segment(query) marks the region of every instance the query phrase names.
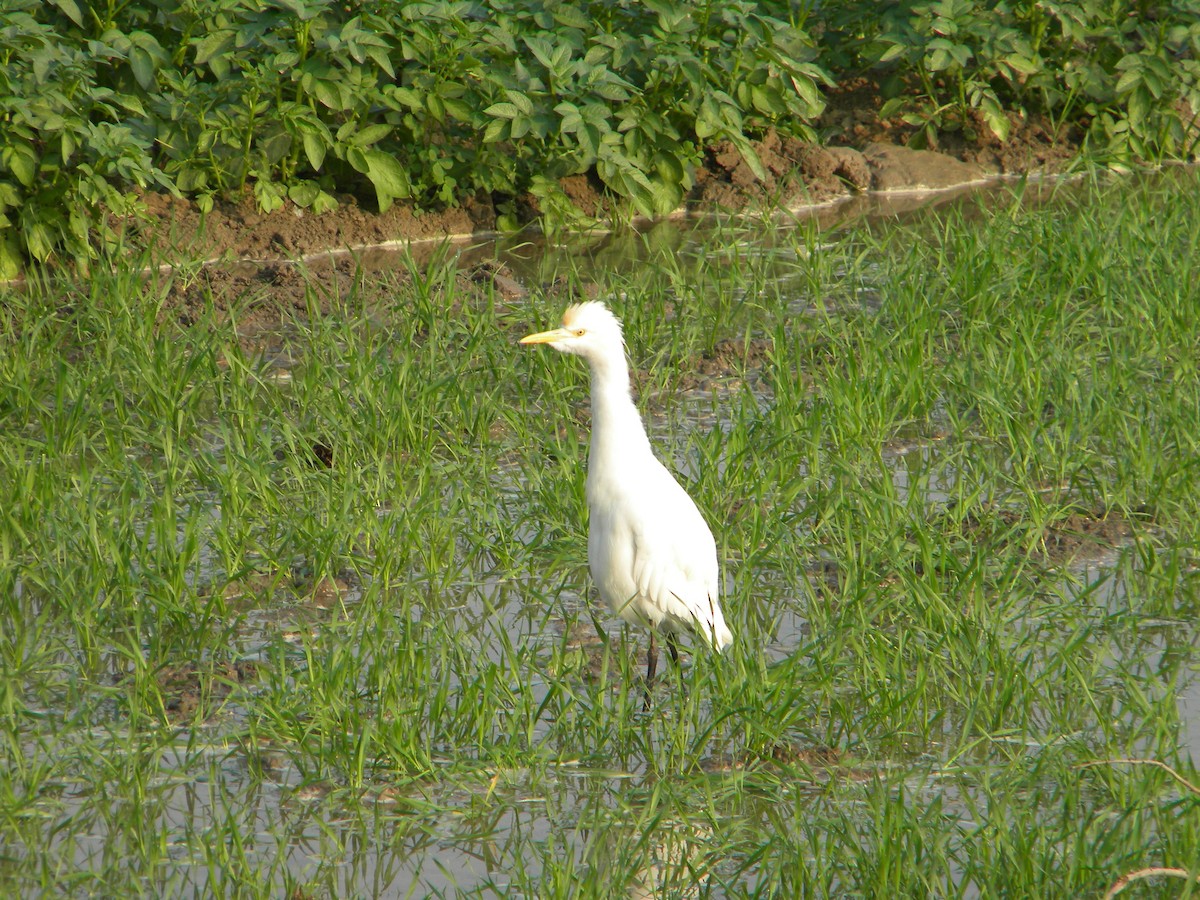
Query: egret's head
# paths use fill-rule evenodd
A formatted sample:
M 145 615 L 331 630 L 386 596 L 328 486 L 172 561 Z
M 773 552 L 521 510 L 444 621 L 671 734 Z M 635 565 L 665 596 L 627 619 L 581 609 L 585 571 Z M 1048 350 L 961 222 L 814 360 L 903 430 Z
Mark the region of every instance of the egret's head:
M 593 301 L 569 306 L 564 314 L 561 328 L 529 335 L 521 339 L 521 344 L 546 344 L 558 351 L 582 356 L 591 359 L 610 354 L 620 354 L 623 361 L 624 347 L 620 320 L 601 302 Z

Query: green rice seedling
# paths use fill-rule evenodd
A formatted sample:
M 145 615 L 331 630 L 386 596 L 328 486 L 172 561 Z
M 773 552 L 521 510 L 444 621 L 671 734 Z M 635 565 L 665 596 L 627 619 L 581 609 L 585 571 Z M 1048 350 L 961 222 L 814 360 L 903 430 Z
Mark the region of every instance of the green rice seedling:
M 171 317 L 169 283 L 120 265 L 83 288 L 38 281 L 0 305 L 0 710 L 0 830 L 6 850 L 0 882 L 7 893 L 371 894 L 608 896 L 628 890 L 737 896 L 881 894 L 1076 896 L 1102 893 L 1122 874 L 1154 863 L 1186 868 L 1196 856 L 1194 796 L 1161 768 L 1103 762 L 1131 758 L 1160 761 L 1194 784 L 1198 383 L 1194 272 L 1195 172 L 1069 190 L 1046 206 L 952 207 L 907 222 L 824 235 L 777 226 L 615 239 L 594 258 L 539 260 L 539 280 L 565 283 L 519 304 L 459 276 L 447 257 L 399 262 L 382 306 L 356 290 L 285 318 L 264 353 L 215 316 L 182 328 Z M 516 349 L 513 341 L 574 297 L 598 291 L 624 313 L 639 395 L 652 438 L 716 527 L 733 644 L 720 658 L 696 651 L 663 677 L 644 713 L 638 656 L 589 595 L 585 539 L 586 373 Z

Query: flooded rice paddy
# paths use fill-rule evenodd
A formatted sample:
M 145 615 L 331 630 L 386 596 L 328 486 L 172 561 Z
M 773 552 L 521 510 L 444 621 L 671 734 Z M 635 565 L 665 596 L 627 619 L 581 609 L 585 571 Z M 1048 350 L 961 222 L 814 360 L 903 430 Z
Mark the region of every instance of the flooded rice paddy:
M 383 288 L 249 339 L 218 320 L 177 331 L 160 316 L 164 285 L 118 271 L 80 290 L 47 286 L 10 298 L 5 327 L 0 543 L 5 771 L 0 777 L 0 884 L 17 896 L 410 896 L 1090 896 L 1145 866 L 1196 868 L 1200 850 L 1194 758 L 1199 750 L 1200 362 L 1196 173 L 1115 185 L 1086 184 L 1031 205 L 1009 196 L 830 229 L 809 223 L 679 225 L 539 247 L 500 245 L 484 269 L 451 252 L 370 267 Z M 641 709 L 645 638 L 597 607 L 587 579 L 583 485 L 588 419 L 586 375 L 571 361 L 514 344 L 578 297 L 605 297 L 624 317 L 638 396 L 653 442 L 714 524 L 734 645 L 724 656 L 689 651 Z M 1157 897 L 1165 882 L 1146 880 L 1127 894 Z

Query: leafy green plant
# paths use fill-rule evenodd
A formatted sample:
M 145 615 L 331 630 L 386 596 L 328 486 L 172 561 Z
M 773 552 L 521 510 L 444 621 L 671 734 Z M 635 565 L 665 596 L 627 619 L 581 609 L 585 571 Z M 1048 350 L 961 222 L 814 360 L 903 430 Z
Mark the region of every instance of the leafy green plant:
M 21 0 L 0 10 L 0 156 L 0 277 L 13 277 L 25 256 L 44 263 L 62 251 L 85 267 L 98 248 L 116 237 L 105 221 L 104 213 L 127 214 L 137 206 L 131 187 L 170 189 L 170 183 L 152 162 L 150 142 L 129 123 L 145 111 L 140 98 L 104 84 L 102 71 L 126 62 L 131 46 L 101 39 L 84 46 L 65 40 L 54 25 L 37 20 L 45 5 L 32 0 Z M 66 19 L 52 16 L 60 24 Z
M 1156 4 L 1153 16 L 1135 2 L 1016 2 L 988 0 L 942 0 L 894 5 L 866 26 L 843 9 L 830 17 L 844 55 L 851 49 L 863 63 L 882 72 L 890 96 L 880 113 L 897 114 L 917 128 L 916 143 L 933 143 L 939 133 L 973 126 L 976 118 L 1002 141 L 1008 134 L 1012 115 L 1044 114 L 1055 124 L 1073 122 L 1088 130 L 1096 150 L 1121 161 L 1191 156 L 1200 133 L 1189 120 L 1200 107 L 1200 3 Z
M 592 170 L 619 197 L 628 198 L 639 212 L 654 216 L 679 205 L 706 142 L 732 139 L 753 166 L 759 166 L 748 137 L 770 124 L 788 122 L 800 133 L 822 108 L 817 85 L 830 79 L 814 62 L 816 48 L 802 31 L 764 14 L 749 2 L 695 6 L 660 1 L 653 3 L 547 5 L 514 2 L 491 4 L 486 21 L 477 21 L 458 4 L 417 4 L 407 9 L 422 21 L 409 23 L 401 85 L 391 93 L 408 110 L 402 122 L 416 142 L 435 134 L 450 163 L 432 171 L 434 187 L 461 190 L 460 152 L 481 189 L 514 192 L 536 187 L 535 196 L 548 197 L 547 181 Z M 464 131 L 482 133 L 481 145 L 464 137 Z M 493 166 L 485 173 L 477 171 L 480 163 Z
M 266 5 L 256 0 L 83 8 L 68 0 L 52 6 L 26 1 L 7 10 L 0 54 L 8 63 L 0 87 L 0 103 L 10 124 L 0 164 L 8 177 L 0 191 L 1 211 L 21 211 L 2 240 L 9 270 L 26 254 L 46 261 L 61 247 L 83 256 L 101 217 L 78 213 L 80 199 L 121 215 L 131 210 L 128 187 L 175 189 L 209 207 L 215 198 L 252 190 L 259 207 L 270 210 L 287 201 L 319 211 L 333 207 L 335 191 L 369 192 L 381 211 L 402 197 L 420 204 L 454 205 L 477 193 L 513 198 L 531 190 L 552 211 L 563 206 L 549 186 L 565 175 L 592 171 L 609 190 L 644 215 L 660 214 L 680 204 L 706 142 L 731 139 L 759 172 L 749 138 L 773 124 L 803 135 L 822 105 L 817 85 L 831 83 L 816 61 L 816 46 L 801 28 L 773 17 L 748 0 L 730 4 L 638 3 L 426 2 L 389 6 L 344 6 L 328 0 L 296 0 Z M 43 151 L 55 142 L 57 158 Z
M 906 121 L 920 126 L 919 136 L 924 144 L 936 139 L 937 132 L 970 125 L 972 110 L 978 110 L 989 129 L 1002 140 L 1007 137 L 1010 124 L 996 84 L 1014 84 L 1040 71 L 1040 64 L 1029 38 L 997 10 L 971 0 L 939 0 L 939 2 L 902 7 L 885 15 L 880 34 L 874 39 L 870 55 L 875 63 L 896 62 L 916 75 L 923 93 L 922 109 L 904 114 Z M 910 104 L 908 98 L 899 95 L 886 102 L 880 115 L 888 116 Z
M 1035 4 L 1019 10 L 1025 28 L 1029 31 L 1044 62 L 1043 70 L 1025 84 L 1026 94 L 1041 98 L 1037 107 L 1058 121 L 1075 119 L 1088 128 L 1098 150 L 1120 161 L 1131 162 L 1137 159 L 1188 158 L 1194 154 L 1200 135 L 1193 122 L 1200 105 L 1200 2 L 1166 3 L 1148 10 L 1135 3 L 1107 4 L 1088 0 L 1084 2 Z
M 564 177 L 584 175 L 608 192 L 608 216 L 659 215 L 682 203 L 710 146 L 728 141 L 758 177 L 766 176 L 753 141 L 773 129 L 786 136 L 817 140 L 813 125 L 825 105 L 822 90 L 869 67 L 891 95 L 882 112 L 902 115 L 926 144 L 948 129 L 982 129 L 1004 139 L 1015 116 L 1034 115 L 1087 132 L 1094 152 L 1118 162 L 1194 155 L 1200 134 L 1200 1 L 1152 4 L 1121 0 L 943 0 L 889 4 L 786 5 L 772 0 L 496 0 L 423 0 L 402 4 L 299 0 L 81 4 L 74 0 L 13 0 L 0 12 L 0 275 L 11 275 L 26 261 L 87 263 L 118 239 L 113 219 L 136 213 L 140 190 L 178 191 L 208 210 L 215 201 L 249 195 L 266 211 L 291 203 L 320 213 L 350 192 L 383 211 L 400 199 L 419 207 L 452 206 L 482 195 L 499 211 L 501 227 L 521 225 L 517 210 L 536 209 L 548 226 L 575 223 L 583 217 L 562 187 Z

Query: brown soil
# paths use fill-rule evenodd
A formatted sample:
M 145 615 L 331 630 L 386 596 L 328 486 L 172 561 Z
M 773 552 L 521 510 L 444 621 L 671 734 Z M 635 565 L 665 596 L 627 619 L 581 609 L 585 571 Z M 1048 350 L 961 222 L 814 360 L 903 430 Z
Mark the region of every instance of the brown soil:
M 363 265 L 361 260 L 348 254 L 333 255 L 324 253 L 300 266 L 289 260 L 255 261 L 216 261 L 166 279 L 165 296 L 160 318 L 186 327 L 209 318 L 221 322 L 234 319 L 244 351 L 273 360 L 285 370 L 291 364 L 278 331 L 280 324 L 303 320 L 312 313 L 325 314 L 340 308 L 352 297 L 355 306 L 366 309 L 385 309 L 395 300 L 396 288 L 410 279 L 406 271 Z M 457 296 L 473 296 L 482 286 L 491 285 L 500 300 L 509 301 L 527 297 L 528 291 L 503 264 L 487 260 L 459 271 Z M 329 468 L 337 451 L 328 444 L 313 444 L 310 463 Z M 432 257 L 441 244 L 431 243 L 423 248 Z M 421 265 L 423 256 L 415 251 L 413 257 Z M 562 286 L 549 285 L 551 294 Z
M 774 348 L 773 339 L 752 339 L 746 342 L 725 339 L 717 342 L 712 350 L 703 354 L 698 364 L 699 371 L 705 375 L 724 376 L 735 374 L 746 368 L 758 368 L 764 364 L 768 355 Z
M 814 776 L 820 776 L 822 780 L 840 774 L 839 769 L 843 764 L 843 754 L 836 749 L 825 745 L 806 746 L 798 742 L 780 740 L 756 750 L 747 749 L 733 754 L 724 754 L 708 758 L 700 763 L 701 770 L 716 773 L 726 773 L 766 767 L 773 769 L 801 769 Z M 812 782 L 806 781 L 803 777 L 795 778 L 800 773 L 793 773 L 797 786 L 811 786 Z
M 162 668 L 155 677 L 161 689 L 168 718 L 175 723 L 190 721 L 197 717 L 206 718 L 214 712 L 216 706 L 230 694 L 234 686 L 258 678 L 257 664 L 251 662 L 225 662 L 209 667 L 200 667 L 190 664 Z
M 1134 524 L 1122 514 L 1114 510 L 1081 510 L 1072 513 L 1062 520 L 1048 524 L 1044 530 L 1037 551 L 1049 566 L 1058 566 L 1095 560 L 1130 542 L 1135 534 Z M 1017 512 L 1000 511 L 992 523 L 972 519 L 965 522 L 968 531 L 981 538 L 998 528 L 1005 530 L 1021 521 Z
M 993 135 L 978 111 L 973 111 L 968 121 L 960 129 L 942 132 L 928 149 L 966 163 L 977 165 L 986 173 L 1012 175 L 1060 172 L 1077 155 L 1083 135 L 1068 128 L 1054 128 L 1042 119 L 1027 120 L 1014 113 L 1009 113 L 1010 133 L 1004 142 Z M 899 117 L 881 118 L 878 113 L 884 103 L 878 84 L 866 77 L 847 81 L 827 96 L 827 107 L 817 123 L 818 130 L 831 135 L 830 144 L 864 148 L 874 143 L 907 146 L 917 133 L 918 127 L 907 123 Z
M 1052 563 L 1065 563 L 1092 558 L 1128 543 L 1134 533 L 1130 522 L 1123 516 L 1116 512 L 1091 514 L 1077 512 L 1047 528 L 1044 538 L 1045 556 Z
M 747 373 L 755 381 L 774 346 L 772 339 L 754 338 L 747 341 L 724 339 L 717 341 L 713 348 L 688 361 L 687 366 L 681 366 L 675 386 L 681 390 L 703 389 L 711 385 L 715 379 L 726 379 Z M 633 382 L 640 395 L 651 378 L 651 372 L 638 370 L 632 373 Z
M 225 259 L 292 259 L 316 252 L 397 241 L 435 239 L 495 229 L 496 211 L 487 199 L 471 199 L 464 208 L 430 212 L 419 211 L 408 205 L 396 204 L 383 214 L 363 210 L 353 196 L 340 196 L 338 209 L 318 215 L 289 204 L 269 214 L 258 210 L 253 198 L 248 192 L 236 202 L 220 203 L 206 216 L 191 202 L 161 194 L 146 194 L 143 198 L 148 214 L 148 223 L 129 223 L 137 238 L 169 249 L 178 248 L 189 255 Z
M 385 300 L 383 286 L 362 284 L 358 260 L 338 252 L 394 243 L 429 241 L 496 231 L 498 212 L 489 197 L 476 197 L 459 209 L 424 211 L 399 203 L 381 215 L 363 208 L 353 196 L 338 196 L 339 208 L 319 216 L 289 204 L 271 213 L 261 212 L 249 192 L 235 202 L 218 203 L 206 216 L 190 201 L 159 194 L 145 194 L 146 218 L 123 223 L 132 246 L 151 246 L 166 263 L 199 259 L 215 261 L 185 278 L 173 278 L 164 313 L 184 326 L 199 320 L 208 309 L 223 315 L 236 305 L 239 328 L 249 334 L 288 317 L 326 311 L 357 287 L 359 298 Z M 879 87 L 865 77 L 841 86 L 827 97 L 828 107 L 815 126 L 827 143 L 823 146 L 769 132 L 754 146 L 767 178 L 759 180 L 734 146 L 724 141 L 709 148 L 686 203 L 688 212 L 749 212 L 823 204 L 866 191 L 934 190 L 978 180 L 988 175 L 1059 171 L 1078 153 L 1078 135 L 1014 117 L 1010 137 L 1001 143 L 979 120 L 939 136 L 937 152 L 905 148 L 917 129 L 897 118 L 882 119 Z M 577 175 L 562 180 L 563 191 L 586 215 L 604 218 L 610 206 L 596 177 Z M 526 289 L 506 272 L 484 272 L 506 300 L 521 297 Z M 534 198 L 520 198 L 519 207 L 531 218 L 537 212 Z M 293 262 L 306 261 L 303 273 Z
M 330 609 L 344 602 L 344 598 L 350 593 L 350 586 L 346 579 L 338 577 L 326 576 L 312 583 L 304 585 L 303 597 L 308 603 L 319 609 Z

